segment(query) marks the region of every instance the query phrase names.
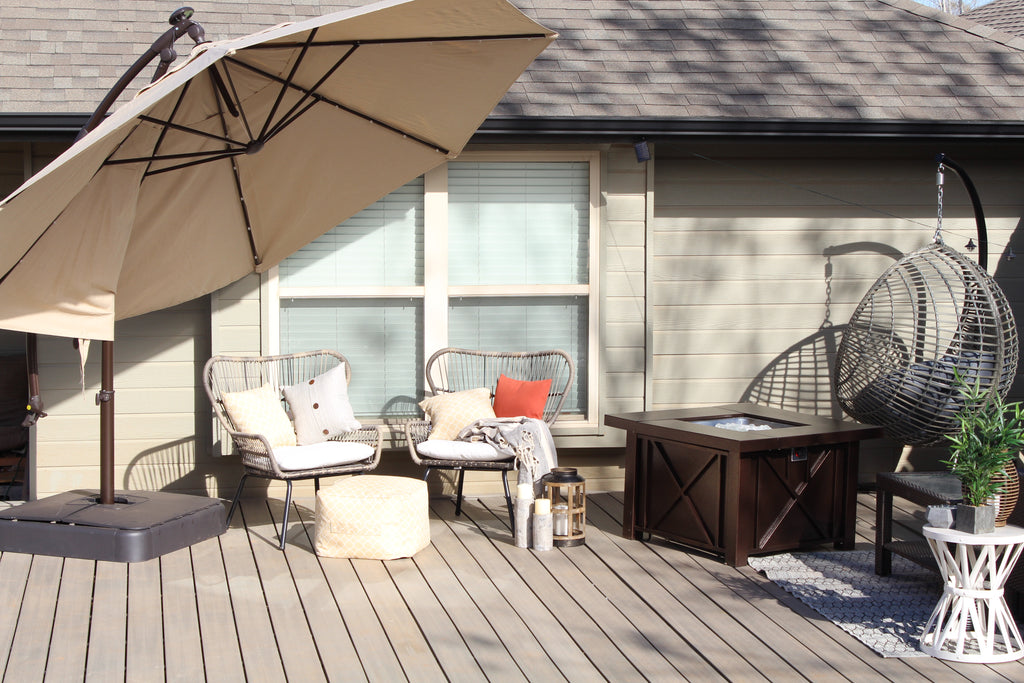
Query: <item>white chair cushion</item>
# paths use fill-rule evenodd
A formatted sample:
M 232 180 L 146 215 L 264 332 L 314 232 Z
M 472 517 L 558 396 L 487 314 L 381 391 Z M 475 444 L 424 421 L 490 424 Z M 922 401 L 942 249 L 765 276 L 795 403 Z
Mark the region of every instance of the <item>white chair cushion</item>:
M 352 442 L 325 441 L 320 443 L 301 446 L 290 446 L 274 448 L 273 455 L 281 470 L 291 471 L 320 468 L 353 463 L 369 458 L 374 455 L 375 449 L 367 444 Z
M 283 392 L 294 417 L 297 446 L 319 443 L 338 435 L 358 429 L 362 426 L 355 417 L 348 397 L 345 367 L 343 363 L 316 377 L 292 386 L 283 387 Z
M 466 441 L 444 440 L 435 439 L 425 441 L 417 445 L 416 449 L 419 454 L 428 458 L 461 461 L 497 461 L 509 459 L 508 455 L 498 452 L 493 446 L 481 441 Z

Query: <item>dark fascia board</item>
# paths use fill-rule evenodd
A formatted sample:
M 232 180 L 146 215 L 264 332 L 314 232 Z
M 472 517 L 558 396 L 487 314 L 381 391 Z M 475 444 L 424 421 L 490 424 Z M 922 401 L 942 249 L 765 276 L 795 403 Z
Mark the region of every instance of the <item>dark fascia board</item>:
M 987 122 L 823 120 L 763 119 L 727 120 L 723 119 L 577 118 L 490 117 L 481 126 L 472 139 L 475 143 L 536 140 L 541 141 L 607 142 L 617 140 L 700 138 L 707 139 L 766 138 L 786 138 L 831 140 L 851 139 L 904 140 L 1024 140 L 1024 122 Z
M 0 141 L 73 141 L 83 126 L 89 119 L 90 114 L 72 114 L 38 113 L 34 114 L 10 113 L 0 113 Z
M 652 140 L 680 138 L 728 139 L 743 138 L 790 138 L 832 140 L 847 139 L 956 140 L 1024 140 L 1024 122 L 981 122 L 841 120 L 747 119 L 622 118 L 616 117 L 520 117 L 493 116 L 486 119 L 472 139 L 473 143 L 542 141 L 587 142 L 628 141 L 643 138 Z M 72 142 L 91 114 L 40 113 L 0 113 L 0 141 L 63 140 Z

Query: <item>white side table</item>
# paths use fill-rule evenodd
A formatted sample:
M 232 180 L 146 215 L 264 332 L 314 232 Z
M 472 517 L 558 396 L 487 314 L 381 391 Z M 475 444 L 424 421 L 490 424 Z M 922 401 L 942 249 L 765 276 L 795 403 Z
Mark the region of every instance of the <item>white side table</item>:
M 921 650 L 935 657 L 957 661 L 990 663 L 1016 660 L 1024 656 L 1024 642 L 1003 597 L 1003 587 L 1024 547 L 1024 528 L 1008 525 L 988 534 L 974 534 L 926 526 L 923 532 L 945 580 L 943 596 L 933 612 L 920 639 Z

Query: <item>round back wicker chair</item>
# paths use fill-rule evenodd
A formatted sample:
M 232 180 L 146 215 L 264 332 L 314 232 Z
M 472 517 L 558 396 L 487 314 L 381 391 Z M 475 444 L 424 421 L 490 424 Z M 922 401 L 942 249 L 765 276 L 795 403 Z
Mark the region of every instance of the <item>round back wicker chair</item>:
M 957 428 L 955 417 L 963 403 L 956 381 L 957 375 L 970 385 L 979 382 L 984 390 L 1006 396 L 1017 370 L 1018 342 L 1013 314 L 1001 288 L 982 267 L 938 241 L 898 260 L 874 284 L 855 310 L 837 353 L 834 386 L 836 397 L 846 413 L 859 421 L 884 427 L 888 436 L 908 445 L 934 444 Z

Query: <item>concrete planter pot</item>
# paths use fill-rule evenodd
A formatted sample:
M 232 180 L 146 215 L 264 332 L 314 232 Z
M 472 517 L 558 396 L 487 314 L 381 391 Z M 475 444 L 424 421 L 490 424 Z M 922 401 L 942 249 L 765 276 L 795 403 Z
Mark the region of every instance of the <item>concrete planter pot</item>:
M 956 530 L 967 533 L 976 534 L 994 533 L 995 528 L 995 507 L 989 505 L 979 506 L 961 505 L 957 506 L 955 525 Z

